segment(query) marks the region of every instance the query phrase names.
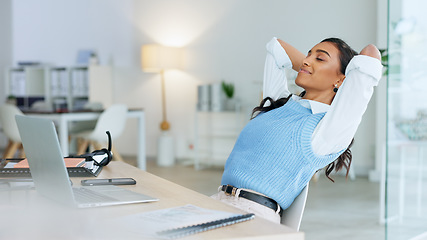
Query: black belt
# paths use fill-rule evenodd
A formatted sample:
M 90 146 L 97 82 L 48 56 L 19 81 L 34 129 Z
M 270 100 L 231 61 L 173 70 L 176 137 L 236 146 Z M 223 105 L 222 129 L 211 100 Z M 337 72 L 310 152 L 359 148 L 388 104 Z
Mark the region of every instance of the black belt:
M 272 209 L 276 212 L 279 207 L 279 204 L 274 200 L 265 196 L 243 190 L 240 190 L 239 198 L 240 197 L 241 197 L 257 203 Z M 225 192 L 226 195 L 230 195 L 235 196 L 236 192 L 238 188 L 234 187 L 230 185 L 221 185 L 221 190 Z M 282 215 L 282 209 L 280 208 L 279 214 Z

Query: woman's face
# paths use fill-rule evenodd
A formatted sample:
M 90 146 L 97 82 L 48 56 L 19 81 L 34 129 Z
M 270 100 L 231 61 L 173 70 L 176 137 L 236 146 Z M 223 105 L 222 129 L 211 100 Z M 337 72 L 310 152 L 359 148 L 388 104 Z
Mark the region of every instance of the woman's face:
M 323 42 L 314 46 L 303 61 L 303 63 L 295 81 L 297 85 L 303 88 L 307 93 L 319 95 L 324 93 L 328 94 L 332 94 L 336 83 L 340 86 L 345 77 L 340 71 L 341 64 L 339 58 L 339 51 L 333 42 Z

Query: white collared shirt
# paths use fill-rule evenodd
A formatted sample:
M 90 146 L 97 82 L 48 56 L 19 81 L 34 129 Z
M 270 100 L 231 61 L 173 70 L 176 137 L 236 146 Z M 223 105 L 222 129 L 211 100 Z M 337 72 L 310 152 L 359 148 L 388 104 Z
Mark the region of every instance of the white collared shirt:
M 348 65 L 345 73 L 346 77 L 343 83 L 340 87 L 331 105 L 326 104 L 311 100 L 302 99 L 294 94 L 292 98 L 303 106 L 312 110 L 312 114 L 326 112 L 326 114 L 316 127 L 312 137 L 312 146 L 315 153 L 321 155 L 325 155 L 338 152 L 348 147 L 357 130 L 374 90 L 374 86 L 377 86 L 382 74 L 382 66 L 380 60 L 364 55 L 358 55 L 353 58 Z M 292 69 L 292 64 L 286 52 L 275 37 L 267 44 L 267 55 L 265 64 L 263 90 L 264 98 L 270 97 L 274 100 L 288 96 L 290 93 L 288 89 L 285 69 Z

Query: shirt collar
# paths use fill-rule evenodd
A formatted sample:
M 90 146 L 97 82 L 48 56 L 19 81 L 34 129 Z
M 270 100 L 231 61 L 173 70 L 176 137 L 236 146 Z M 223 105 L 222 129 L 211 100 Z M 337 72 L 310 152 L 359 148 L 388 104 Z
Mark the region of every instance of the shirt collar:
M 313 114 L 326 112 L 330 109 L 330 105 L 323 103 L 311 100 L 303 99 L 300 97 L 296 95 L 292 95 L 292 99 L 300 104 L 304 107 L 305 107 L 311 110 Z

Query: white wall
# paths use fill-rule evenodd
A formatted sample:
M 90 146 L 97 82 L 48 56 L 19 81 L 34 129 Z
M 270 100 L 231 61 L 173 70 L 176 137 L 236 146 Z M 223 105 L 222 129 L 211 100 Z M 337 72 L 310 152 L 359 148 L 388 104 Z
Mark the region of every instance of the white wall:
M 86 1 L 82 0 L 72 1 L 63 0 L 59 1 L 49 0 L 40 0 L 36 1 L 26 0 L 13 1 L 13 59 L 14 63 L 25 60 L 30 61 L 39 61 L 61 65 L 76 64 L 77 50 L 86 49 L 98 50 L 102 64 L 114 60 L 116 65 L 132 65 L 131 59 L 132 51 L 133 32 L 131 26 L 131 17 L 127 15 L 132 12 L 133 1 L 129 0 L 116 1 L 112 0 L 98 0 Z
M 1 71 L 0 79 L 3 80 L 4 76 L 3 71 L 7 66 L 11 64 L 12 50 L 11 52 L 12 42 L 12 16 L 11 12 L 12 8 L 11 0 L 0 1 L 0 29 L 2 33 L 0 39 L 0 67 Z M 0 99 L 4 99 L 4 92 L 0 90 Z M 3 88 L 3 85 L 0 86 Z
M 193 142 L 193 119 L 196 97 L 196 85 L 202 82 L 211 82 L 223 80 L 236 83 L 236 94 L 248 108 L 258 103 L 261 84 L 265 52 L 265 44 L 273 35 L 285 39 L 300 50 L 306 52 L 315 44 L 324 38 L 332 36 L 341 37 L 358 51 L 368 43 L 375 43 L 377 38 L 377 1 L 367 0 L 329 0 L 325 1 L 311 0 L 304 1 L 278 0 L 261 1 L 257 0 L 221 0 L 213 1 L 183 0 L 179 1 L 167 0 L 150 1 L 146 0 L 90 0 L 61 1 L 45 0 L 22 0 L 13 2 L 14 9 L 13 14 L 13 60 L 38 60 L 59 64 L 74 64 L 77 50 L 92 48 L 98 50 L 101 58 L 101 65 L 109 63 L 115 65 L 115 102 L 127 103 L 131 107 L 144 107 L 147 117 L 147 152 L 150 157 L 156 154 L 156 140 L 160 133 L 159 126 L 161 116 L 160 93 L 160 83 L 158 74 L 144 73 L 140 70 L 140 45 L 148 43 L 157 43 L 184 47 L 187 53 L 185 70 L 166 72 L 167 111 L 173 134 L 177 140 L 177 154 L 181 157 L 186 156 L 188 144 Z M 374 139 L 371 135 L 374 121 L 375 109 L 370 106 L 357 135 L 354 150 L 354 162 L 357 169 L 368 169 L 373 167 Z M 126 130 L 126 136 L 117 142 L 119 150 L 132 154 L 136 152 L 133 142 L 136 138 L 133 130 L 135 123 L 131 122 Z
M 11 24 L 12 16 L 12 5 L 11 0 L 4 0 L 0 2 L 0 30 L 2 33 L 0 39 L 0 89 L 4 89 L 4 79 L 5 75 L 4 71 L 8 65 L 9 67 L 11 63 L 12 53 L 12 22 Z M 0 146 L 6 146 L 7 142 L 7 138 L 0 133 Z M 5 95 L 5 91 L 0 91 L 0 105 L 4 102 L 6 97 Z

